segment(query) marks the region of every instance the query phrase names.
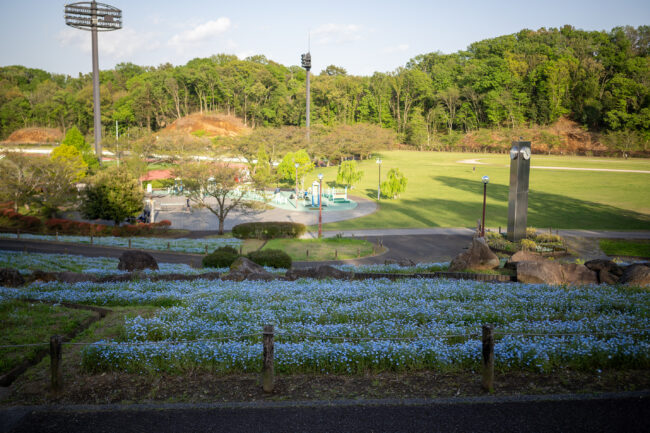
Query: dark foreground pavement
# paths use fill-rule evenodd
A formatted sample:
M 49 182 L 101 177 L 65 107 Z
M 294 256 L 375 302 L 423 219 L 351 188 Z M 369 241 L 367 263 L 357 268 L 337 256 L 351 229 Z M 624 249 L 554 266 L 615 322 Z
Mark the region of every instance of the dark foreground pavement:
M 598 396 L 486 397 L 457 399 L 394 401 L 372 401 L 253 403 L 213 405 L 167 405 L 99 406 L 16 408 L 0 410 L 0 432 L 25 432 L 161 432 L 328 432 L 564 432 L 650 432 L 650 392 Z

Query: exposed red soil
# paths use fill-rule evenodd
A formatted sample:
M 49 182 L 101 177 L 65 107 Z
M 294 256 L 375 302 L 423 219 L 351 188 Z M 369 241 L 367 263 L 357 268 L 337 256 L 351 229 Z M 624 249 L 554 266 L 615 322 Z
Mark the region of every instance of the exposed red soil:
M 238 117 L 219 114 L 208 114 L 194 113 L 178 119 L 160 131 L 161 134 L 179 132 L 200 134 L 203 133 L 207 137 L 225 136 L 230 137 L 236 136 L 247 133 L 248 129 Z
M 28 128 L 24 128 L 14 131 L 7 139 L 4 143 L 17 144 L 31 144 L 54 143 L 60 142 L 63 138 L 63 134 L 60 130 L 53 128 L 30 127 Z

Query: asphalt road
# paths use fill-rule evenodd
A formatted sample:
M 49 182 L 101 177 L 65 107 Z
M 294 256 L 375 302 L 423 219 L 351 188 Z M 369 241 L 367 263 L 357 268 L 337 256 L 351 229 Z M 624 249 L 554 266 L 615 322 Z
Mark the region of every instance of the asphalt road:
M 535 398 L 483 398 L 448 401 L 375 403 L 371 402 L 325 403 L 248 404 L 194 407 L 189 405 L 158 407 L 141 407 L 73 408 L 28 410 L 19 408 L 0 411 L 1 431 L 14 433 L 39 432 L 90 432 L 97 433 L 120 432 L 230 432 L 234 433 L 271 432 L 487 432 L 493 433 L 506 432 L 560 432 L 564 433 L 583 432 L 650 432 L 650 419 L 647 415 L 650 404 L 648 392 L 634 395 L 593 398 L 586 396 Z
M 382 255 L 349 261 L 327 262 L 328 263 L 369 264 L 382 263 L 389 258 L 398 260 L 409 259 L 415 262 L 434 262 L 449 261 L 471 243 L 471 235 L 465 234 L 437 234 L 433 235 L 403 235 L 381 236 L 360 236 L 376 245 L 381 241 L 388 251 Z M 0 239 L 0 249 L 6 250 L 48 253 L 62 253 L 82 255 L 94 257 L 112 257 L 119 258 L 125 248 L 57 242 L 50 242 L 20 239 Z M 173 263 L 184 263 L 197 267 L 201 267 L 201 255 L 158 251 L 149 251 L 158 262 Z M 317 262 L 296 262 L 295 267 L 316 266 Z

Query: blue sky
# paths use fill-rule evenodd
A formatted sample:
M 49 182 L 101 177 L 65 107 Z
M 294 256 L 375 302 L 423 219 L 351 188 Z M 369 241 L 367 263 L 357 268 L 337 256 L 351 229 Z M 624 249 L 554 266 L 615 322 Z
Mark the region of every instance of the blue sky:
M 451 53 L 465 48 L 472 42 L 518 31 L 524 28 L 559 27 L 567 23 L 584 30 L 608 30 L 619 25 L 650 25 L 650 2 L 639 0 L 551 0 L 435 1 L 431 0 L 291 1 L 201 0 L 151 1 L 103 0 L 123 10 L 124 26 L 122 30 L 99 34 L 100 69 L 113 68 L 119 61 L 154 66 L 164 63 L 183 64 L 195 57 L 206 57 L 218 53 L 236 54 L 241 58 L 257 53 L 286 65 L 299 64 L 300 54 L 307 51 L 307 34 L 311 32 L 312 71 L 317 74 L 329 64 L 345 67 L 351 74 L 366 75 L 394 70 L 416 55 L 436 51 Z M 49 0 L 0 0 L 0 66 L 18 64 L 73 75 L 91 70 L 90 33 L 65 26 L 63 16 L 64 2 Z

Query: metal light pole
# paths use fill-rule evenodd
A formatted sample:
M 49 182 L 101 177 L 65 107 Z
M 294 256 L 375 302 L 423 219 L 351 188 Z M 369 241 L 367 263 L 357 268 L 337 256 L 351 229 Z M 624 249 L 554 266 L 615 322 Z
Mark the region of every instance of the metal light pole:
M 306 71 L 306 132 L 308 141 L 310 137 L 310 78 L 311 60 L 311 56 L 310 52 L 301 55 L 301 62 L 302 66 Z
M 487 185 L 489 182 L 489 178 L 487 175 L 482 177 L 482 181 L 484 185 L 483 209 L 482 219 L 481 230 L 481 237 L 485 237 L 485 228 L 486 206 L 486 193 Z
M 65 19 L 66 25 L 83 30 L 91 31 L 93 78 L 93 97 L 94 127 L 94 146 L 96 156 L 101 163 L 102 158 L 101 135 L 101 122 L 100 99 L 98 55 L 98 44 L 97 31 L 110 31 L 117 30 L 122 28 L 122 14 L 121 10 L 109 5 L 93 1 L 91 2 L 78 2 L 65 5 Z
M 379 202 L 380 198 L 380 194 L 381 172 L 381 168 L 382 160 L 379 158 L 377 158 L 376 162 L 378 165 L 378 186 L 377 199 Z
M 319 221 L 318 238 L 322 238 L 322 182 L 323 176 L 322 174 L 318 174 L 319 182 Z
M 296 195 L 295 204 L 296 209 L 298 209 L 298 171 L 299 163 L 295 163 L 295 177 L 296 175 L 295 191 Z

